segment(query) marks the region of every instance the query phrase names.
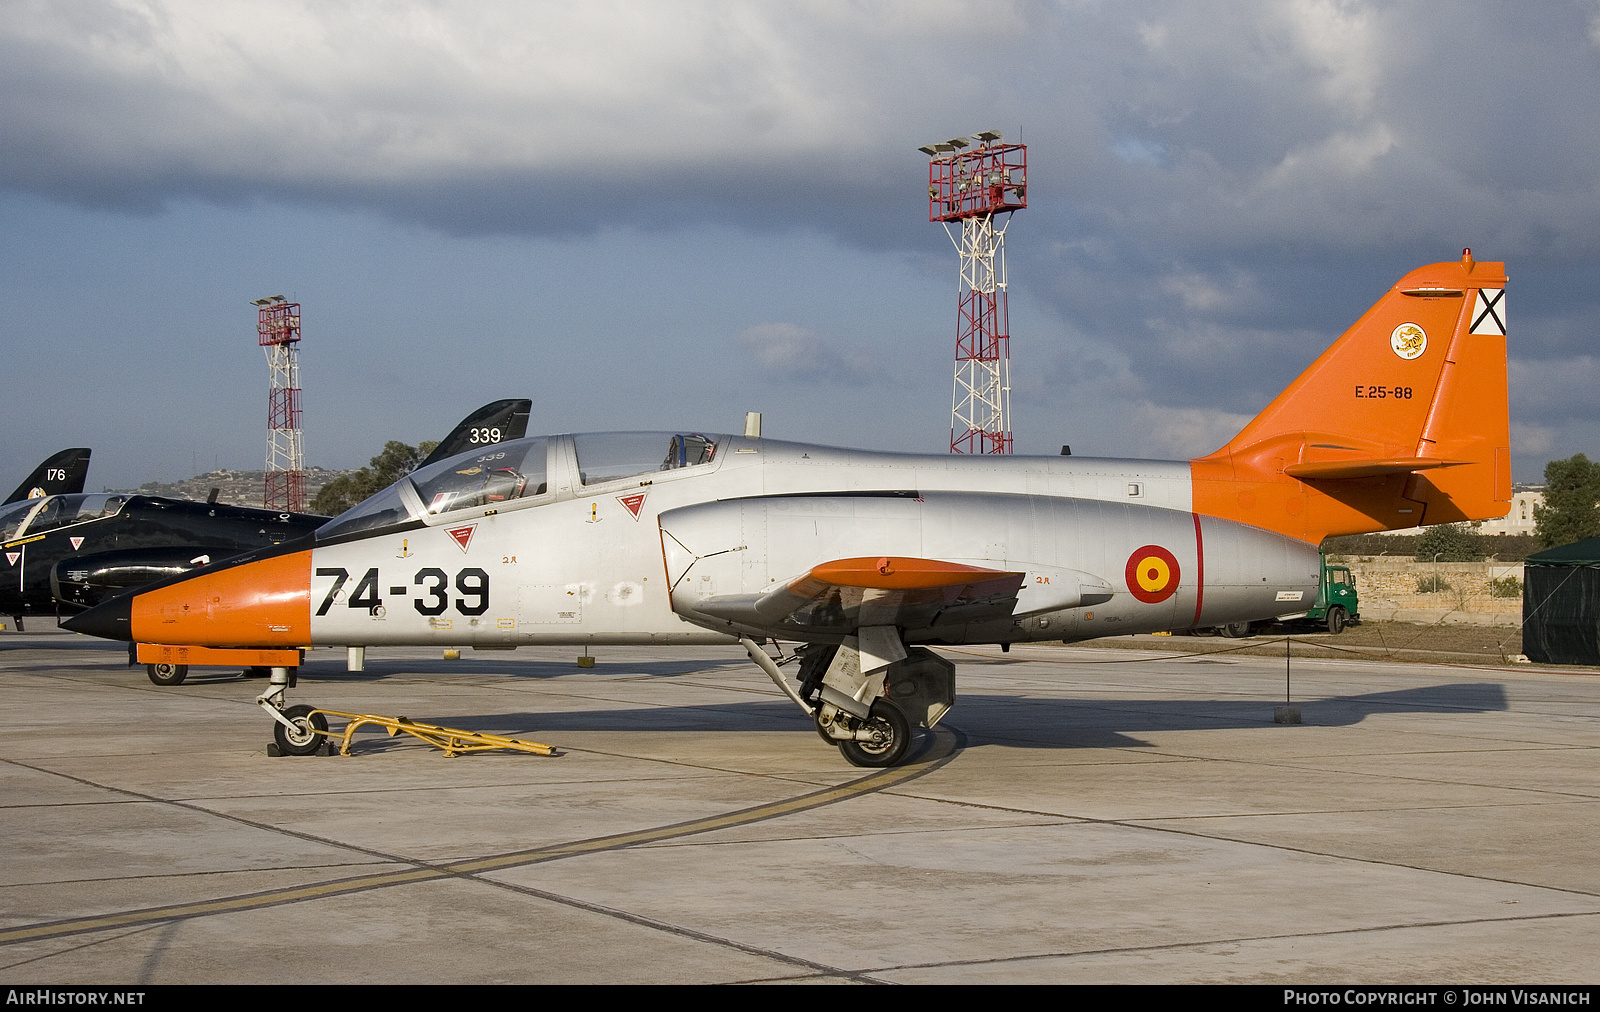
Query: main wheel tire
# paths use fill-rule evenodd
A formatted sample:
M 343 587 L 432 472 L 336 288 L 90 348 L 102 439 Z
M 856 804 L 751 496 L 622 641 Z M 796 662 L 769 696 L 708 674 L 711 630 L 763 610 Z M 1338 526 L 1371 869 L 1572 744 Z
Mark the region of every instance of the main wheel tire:
M 284 755 L 307 756 L 315 754 L 322 745 L 325 736 L 316 732 L 327 730 L 327 720 L 323 714 L 306 705 L 295 705 L 285 709 L 283 713 L 296 728 L 292 731 L 281 723 L 274 721 L 274 740 Z
M 1334 635 L 1341 634 L 1345 629 L 1347 622 L 1346 610 L 1339 606 L 1335 606 L 1328 611 L 1326 620 L 1328 632 Z
M 1252 631 L 1250 622 L 1246 621 L 1242 622 L 1230 623 L 1222 628 L 1222 634 L 1228 638 L 1245 638 L 1250 636 Z
M 188 670 L 188 666 L 168 663 L 147 664 L 147 672 L 150 682 L 160 686 L 172 686 L 181 684 L 185 681 Z
M 910 745 L 912 733 L 909 722 L 901 710 L 887 699 L 879 699 L 873 704 L 870 725 L 880 732 L 878 740 L 869 742 L 859 741 L 843 741 L 838 744 L 842 754 L 852 764 L 859 767 L 880 768 L 895 766 L 903 759 Z

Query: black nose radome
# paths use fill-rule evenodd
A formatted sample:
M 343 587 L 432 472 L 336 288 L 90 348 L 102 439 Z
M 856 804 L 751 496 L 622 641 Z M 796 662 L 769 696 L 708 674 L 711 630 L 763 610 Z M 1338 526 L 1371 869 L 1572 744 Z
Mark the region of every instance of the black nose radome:
M 113 598 L 61 622 L 61 627 L 70 631 L 111 639 L 127 641 L 132 639 L 131 626 L 131 604 L 134 594 L 130 593 Z

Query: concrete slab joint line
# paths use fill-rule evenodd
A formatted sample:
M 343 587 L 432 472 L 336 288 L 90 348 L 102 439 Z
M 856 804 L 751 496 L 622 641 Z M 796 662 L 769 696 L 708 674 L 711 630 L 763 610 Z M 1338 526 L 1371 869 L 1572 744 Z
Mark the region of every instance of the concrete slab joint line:
M 325 898 L 456 876 L 477 877 L 487 872 L 662 841 L 773 819 L 853 799 L 916 779 L 948 763 L 959 752 L 958 748 L 929 763 L 879 770 L 845 784 L 746 809 L 670 825 L 438 865 L 430 865 L 215 899 L 1 929 L 0 945 L 127 927 Z

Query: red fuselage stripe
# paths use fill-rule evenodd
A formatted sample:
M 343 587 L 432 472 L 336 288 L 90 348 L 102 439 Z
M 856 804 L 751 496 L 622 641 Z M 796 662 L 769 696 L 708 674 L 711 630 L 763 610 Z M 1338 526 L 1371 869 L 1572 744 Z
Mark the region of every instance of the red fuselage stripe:
M 1196 604 L 1194 616 L 1194 625 L 1199 626 L 1203 604 L 1204 582 L 1204 566 L 1203 543 L 1200 516 L 1197 512 L 1192 514 L 1194 522 L 1196 546 Z

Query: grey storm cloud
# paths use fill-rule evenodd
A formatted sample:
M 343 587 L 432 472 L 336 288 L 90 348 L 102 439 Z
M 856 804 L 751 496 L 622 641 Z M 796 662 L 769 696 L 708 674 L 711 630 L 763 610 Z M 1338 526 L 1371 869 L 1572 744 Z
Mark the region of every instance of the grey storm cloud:
M 262 200 L 363 209 L 451 234 L 571 234 L 613 227 L 665 230 L 709 222 L 759 233 L 811 229 L 864 249 L 927 259 L 934 254 L 919 187 L 919 144 L 990 127 L 1030 145 L 1030 205 L 1012 230 L 1013 305 L 1031 298 L 1056 326 L 1032 346 L 1038 368 L 1018 379 L 1018 401 L 1066 396 L 1172 419 L 1159 444 L 1202 453 L 1223 429 L 1256 410 L 1407 269 L 1473 248 L 1481 258 L 1511 261 L 1514 354 L 1541 362 L 1515 378 L 1589 365 L 1600 305 L 1600 7 L 1593 2 L 1534 4 L 1258 0 L 1228 4 L 1037 2 L 513 4 L 16 0 L 0 22 L 0 187 L 86 207 L 150 211 L 190 198 L 226 204 Z M 1600 432 L 1600 405 L 1527 393 L 1514 378 L 1514 410 L 1528 430 Z M 741 340 L 763 362 L 795 350 L 798 337 L 753 329 Z M 839 379 L 862 375 L 843 353 L 823 345 L 800 357 Z M 1112 363 L 1107 380 L 1078 362 Z
M 727 2 L 656 4 L 243 3 L 25 0 L 10 3 L 0 34 L 0 185 L 92 205 L 150 207 L 177 196 L 284 198 L 372 206 L 449 231 L 533 231 L 710 217 L 758 227 L 821 226 L 862 242 L 917 243 L 914 145 L 968 129 L 1022 126 L 1033 150 L 1036 229 L 1071 242 L 1099 238 L 1112 244 L 1111 271 L 1166 257 L 1203 285 L 1205 270 L 1249 270 L 1196 258 L 1307 255 L 1454 243 L 1464 232 L 1497 251 L 1589 258 L 1600 241 L 1600 104 L 1583 100 L 1600 90 L 1593 5 L 1459 5 L 1443 16 L 1433 4 L 1263 0 L 1229 5 L 966 3 L 756 5 Z M 1063 256 L 1092 262 L 1094 250 L 1064 248 Z
M 746 329 L 737 336 L 737 344 L 753 354 L 760 368 L 772 375 L 808 382 L 822 382 L 858 386 L 885 380 L 884 371 L 870 353 L 860 348 L 841 349 L 810 330 L 792 323 L 763 323 Z

